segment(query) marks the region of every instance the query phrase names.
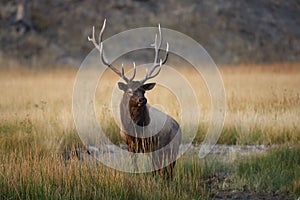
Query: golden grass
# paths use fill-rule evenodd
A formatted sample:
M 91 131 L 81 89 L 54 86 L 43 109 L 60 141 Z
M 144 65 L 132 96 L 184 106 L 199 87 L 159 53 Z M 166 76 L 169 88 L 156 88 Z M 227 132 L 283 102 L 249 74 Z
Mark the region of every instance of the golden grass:
M 256 144 L 289 143 L 299 144 L 300 138 L 300 93 L 300 66 L 296 64 L 278 65 L 264 66 L 244 66 L 224 67 L 220 68 L 225 87 L 227 99 L 227 114 L 224 127 L 224 133 L 220 139 L 220 143 L 229 143 L 233 141 L 238 144 Z M 76 69 L 57 69 L 51 70 L 38 71 L 23 69 L 1 70 L 0 79 L 0 109 L 1 113 L 0 120 L 1 128 L 6 127 L 21 133 L 20 126 L 26 126 L 30 123 L 34 132 L 40 137 L 54 138 L 53 145 L 48 138 L 51 146 L 56 146 L 58 141 L 62 141 L 63 135 L 76 133 L 72 117 L 72 98 L 73 86 L 76 75 Z M 204 82 L 201 77 L 188 68 L 176 69 L 187 78 L 193 86 L 201 109 L 200 127 L 198 139 L 203 139 L 210 117 L 210 98 Z M 96 103 L 97 114 L 100 120 L 104 120 L 108 127 L 115 126 L 110 109 L 110 100 L 112 91 L 118 79 L 112 72 L 108 71 L 101 80 L 97 90 Z M 167 89 L 159 86 L 146 94 L 151 104 L 160 104 L 168 114 L 180 120 L 179 104 L 174 95 Z M 117 126 L 112 133 L 118 137 Z M 119 105 L 112 105 L 117 110 Z M 177 80 L 173 84 L 180 84 Z
M 118 199 L 129 199 L 133 197 L 140 199 L 187 199 L 196 198 L 209 199 L 219 188 L 227 189 L 228 183 L 224 180 L 219 183 L 209 179 L 220 173 L 228 173 L 232 167 L 222 166 L 216 163 L 201 162 L 196 155 L 192 159 L 189 155 L 179 159 L 175 173 L 175 181 L 168 185 L 163 181 L 157 180 L 150 175 L 140 175 L 117 172 L 102 165 L 96 166 L 71 160 L 67 162 L 62 158 L 62 151 L 71 149 L 81 144 L 76 132 L 72 116 L 72 93 L 76 74 L 76 70 L 72 69 L 33 70 L 16 68 L 18 69 L 1 69 L 0 76 L 0 198 L 27 199 L 68 199 L 72 198 L 95 199 L 111 198 Z M 300 64 L 284 64 L 286 65 L 224 67 L 220 69 L 224 82 L 226 91 L 228 108 L 223 132 L 218 143 L 243 144 L 299 144 L 300 138 L 300 86 Z M 119 142 L 118 129 L 112 118 L 110 111 L 110 95 L 117 77 L 108 70 L 96 93 L 96 109 L 98 117 L 102 122 L 115 142 Z M 180 68 L 179 70 L 195 86 L 195 90 L 201 109 L 201 117 L 199 132 L 196 138 L 196 142 L 202 142 L 209 120 L 210 99 L 205 84 L 199 75 L 186 68 Z M 162 104 L 165 111 L 177 119 L 181 116 L 178 111 L 179 105 L 174 95 L 164 87 L 158 87 L 147 94 L 150 104 Z M 247 179 L 252 180 L 251 174 L 244 178 L 244 174 L 248 175 L 248 170 L 257 165 L 254 160 L 251 165 L 240 166 L 239 170 L 241 174 L 240 187 L 238 181 L 229 187 L 244 188 Z M 299 186 L 290 187 L 290 181 L 294 181 L 294 173 L 287 173 L 293 175 L 287 180 L 283 180 L 281 185 L 274 187 L 276 189 L 287 186 L 286 191 L 294 190 L 299 192 Z M 254 186 L 249 185 L 249 189 L 253 188 L 259 190 L 261 186 L 255 183 L 263 177 L 272 178 L 263 172 L 257 172 L 253 182 Z M 295 170 L 299 167 L 295 158 L 291 157 L 290 161 Z M 277 172 L 271 157 L 267 166 Z M 278 185 L 278 181 L 274 180 L 274 185 Z M 213 182 L 213 186 L 207 182 Z M 271 186 L 268 190 L 273 191 Z M 175 81 L 174 84 L 181 84 Z
M 292 143 L 299 143 L 300 129 L 299 123 L 300 115 L 300 70 L 299 65 L 280 64 L 269 66 L 246 66 L 234 68 L 226 67 L 222 69 L 225 85 L 228 103 L 228 111 L 225 126 L 232 127 L 236 127 L 238 134 L 238 143 L 251 143 L 252 137 L 259 137 L 256 142 L 268 144 L 285 142 Z M 261 133 L 257 136 L 254 136 L 257 130 Z

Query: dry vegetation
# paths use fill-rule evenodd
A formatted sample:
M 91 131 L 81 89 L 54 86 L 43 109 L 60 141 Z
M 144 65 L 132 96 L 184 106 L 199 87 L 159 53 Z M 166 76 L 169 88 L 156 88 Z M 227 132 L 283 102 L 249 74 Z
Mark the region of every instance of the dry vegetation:
M 229 129 L 234 130 L 234 135 L 236 143 L 241 144 L 280 144 L 284 143 L 295 144 L 299 144 L 300 138 L 300 128 L 299 124 L 300 108 L 300 68 L 296 65 L 280 64 L 271 66 L 247 66 L 239 68 L 224 68 L 223 71 L 228 104 L 228 112 L 224 130 Z M 226 138 L 226 132 L 222 137 Z
M 236 144 L 299 144 L 300 138 L 300 127 L 298 123 L 300 116 L 300 68 L 295 64 L 283 64 L 285 65 L 225 67 L 221 68 L 221 72 L 225 86 L 227 98 L 227 114 L 223 134 L 220 139 L 219 143 Z M 1 132 L 17 133 L 22 126 L 30 126 L 34 132 L 38 132 L 37 137 L 47 137 L 47 145 L 52 147 L 59 146 L 58 142 L 67 134 L 76 135 L 72 117 L 72 92 L 76 74 L 75 70 L 58 69 L 54 70 L 38 71 L 22 69 L 1 70 L 1 85 L 0 110 L 1 108 L 0 124 Z M 97 91 L 96 102 L 97 113 L 105 128 L 114 128 L 109 131 L 112 137 L 118 137 L 118 131 L 110 110 L 110 105 L 117 109 L 119 105 L 111 105 L 110 98 L 118 77 L 108 71 L 102 78 Z M 201 112 L 199 132 L 195 142 L 201 142 L 205 134 L 210 115 L 210 97 L 202 78 L 188 68 L 178 69 L 178 71 L 186 76 L 193 86 L 199 101 Z M 179 104 L 173 94 L 165 88 L 159 86 L 147 94 L 150 104 L 161 104 L 165 111 L 174 117 L 180 120 Z M 53 138 L 53 141 L 48 138 Z
M 209 164 L 193 159 L 181 158 L 177 167 L 175 180 L 170 187 L 150 176 L 123 174 L 102 166 L 80 165 L 77 161 L 65 163 L 61 156 L 61 152 L 82 145 L 76 132 L 72 117 L 72 93 L 76 70 L 66 69 L 55 69 L 39 71 L 26 69 L 2 69 L 0 73 L 0 172 L 0 198 L 38 199 L 55 197 L 60 198 L 69 198 L 74 195 L 79 198 L 122 198 L 127 199 L 133 196 L 140 199 L 165 197 L 172 199 L 208 198 L 215 194 L 220 189 L 236 189 L 262 190 L 270 192 L 279 191 L 299 194 L 300 163 L 299 153 L 291 154 L 294 156 L 286 156 L 289 160 L 288 166 L 293 171 L 282 169 L 291 178 L 280 181 L 281 185 L 276 182 L 266 188 L 262 181 L 261 185 L 253 183 L 259 180 L 251 178 L 251 173 L 258 177 L 262 177 L 261 171 L 251 171 L 253 165 L 257 167 L 261 162 L 252 161 L 238 167 L 238 178 L 229 179 L 234 183 L 229 187 L 227 181 L 219 177 L 215 180 L 215 175 L 227 170 L 227 166 L 220 166 L 215 163 Z M 227 97 L 228 110 L 223 132 L 218 143 L 233 144 L 256 144 L 299 145 L 300 141 L 300 78 L 300 64 L 282 64 L 284 65 L 224 67 L 220 69 L 224 80 Z M 210 103 L 208 94 L 204 83 L 199 76 L 185 68 L 178 70 L 185 74 L 189 80 L 199 88 L 196 92 L 202 112 L 199 132 L 195 139 L 195 143 L 200 143 L 204 136 L 209 118 Z M 104 87 L 99 87 L 97 93 L 97 112 L 110 136 L 115 143 L 120 142 L 118 136 L 118 129 L 111 117 L 102 115 L 105 111 L 109 112 L 109 101 L 102 97 L 110 91 L 110 83 L 117 80 L 114 74 L 108 72 L 105 76 L 109 77 L 109 81 L 99 82 Z M 164 109 L 177 119 L 180 113 L 174 111 L 178 107 L 178 103 L 167 104 L 170 99 L 175 98 L 171 93 L 161 92 L 166 89 L 159 87 L 148 95 L 150 103 L 160 104 L 164 105 Z M 139 186 L 137 193 L 130 188 Z M 272 162 L 267 159 L 270 165 L 263 166 L 273 166 Z M 269 177 L 273 175 L 267 174 L 262 174 Z M 286 161 L 276 160 L 281 163 Z

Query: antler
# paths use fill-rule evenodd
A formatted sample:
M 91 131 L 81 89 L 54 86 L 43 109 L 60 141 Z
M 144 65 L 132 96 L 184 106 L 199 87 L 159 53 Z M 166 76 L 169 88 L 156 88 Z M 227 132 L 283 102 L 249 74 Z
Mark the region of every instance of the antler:
M 159 42 L 157 39 L 157 34 L 155 35 L 155 39 L 154 44 L 151 44 L 151 46 L 154 46 L 155 50 L 155 55 L 153 64 L 151 68 L 147 73 L 145 78 L 140 81 L 142 83 L 143 83 L 150 79 L 155 77 L 159 74 L 161 70 L 161 66 L 166 63 L 168 56 L 169 48 L 169 44 L 167 43 L 166 49 L 166 53 L 164 59 L 160 59 L 158 63 L 158 56 L 162 42 L 162 36 L 161 31 L 160 24 L 158 25 L 159 37 Z M 158 68 L 157 72 L 154 75 L 153 72 Z
M 105 29 L 106 21 L 106 19 L 105 19 L 102 26 L 99 36 L 98 43 L 96 42 L 95 37 L 95 28 L 93 25 L 92 34 L 92 38 L 88 37 L 88 41 L 91 41 L 98 50 L 100 55 L 100 57 L 104 65 L 108 66 L 110 68 L 123 79 L 127 83 L 131 81 L 135 78 L 136 72 L 136 67 L 134 61 L 133 63 L 134 69 L 133 76 L 129 79 L 126 77 L 124 71 L 124 67 L 122 63 L 122 70 L 121 72 L 110 63 L 107 60 L 104 54 L 103 47 L 103 33 Z

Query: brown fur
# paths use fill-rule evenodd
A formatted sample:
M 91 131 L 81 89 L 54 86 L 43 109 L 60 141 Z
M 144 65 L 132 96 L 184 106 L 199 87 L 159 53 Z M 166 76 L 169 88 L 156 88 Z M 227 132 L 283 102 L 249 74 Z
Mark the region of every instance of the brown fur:
M 144 96 L 145 90 L 151 90 L 155 85 L 155 83 L 144 84 L 146 81 L 155 77 L 159 74 L 161 67 L 167 62 L 169 45 L 167 42 L 166 53 L 163 59 L 158 59 L 159 52 L 161 48 L 162 41 L 162 37 L 160 25 L 158 27 L 158 35 L 156 35 L 154 43 L 155 57 L 152 67 L 147 73 L 144 79 L 137 81 L 133 81 L 136 74 L 136 67 L 134 62 L 133 76 L 131 78 L 127 78 L 124 73 L 124 67 L 122 67 L 122 71 L 120 71 L 107 61 L 104 55 L 102 38 L 106 23 L 106 19 L 105 19 L 99 35 L 99 42 L 96 41 L 94 27 L 92 37 L 87 39 L 92 42 L 99 51 L 102 62 L 111 69 L 124 80 L 127 84 L 119 82 L 118 84 L 120 89 L 124 91 L 124 93 L 120 107 L 121 121 L 122 125 L 120 134 L 128 147 L 128 151 L 135 152 L 152 152 L 152 162 L 155 169 L 159 169 L 158 171 L 161 176 L 162 172 L 162 168 L 167 160 L 175 161 L 167 166 L 168 171 L 167 178 L 172 178 L 173 174 L 173 170 L 179 147 L 181 140 L 181 131 L 177 122 L 169 116 L 155 109 L 151 110 L 154 114 L 149 115 L 149 110 L 150 106 L 147 105 L 147 100 Z M 149 131 L 156 133 L 154 135 L 150 133 L 148 138 L 144 138 L 143 136 L 145 128 Z M 160 153 L 155 152 L 163 147 L 165 147 L 163 152 L 165 156 Z M 154 122 L 149 129 L 147 125 L 152 122 Z M 165 122 L 163 124 L 158 122 Z M 159 124 L 163 126 L 156 126 Z M 162 128 L 159 131 L 158 128 Z
M 153 165 L 159 168 L 158 173 L 161 177 L 163 175 L 163 171 L 167 172 L 165 177 L 169 180 L 173 178 L 173 169 L 175 165 L 175 161 L 171 163 L 163 170 L 163 163 L 168 161 L 168 160 L 176 158 L 178 151 L 181 139 L 181 133 L 180 128 L 178 124 L 174 119 L 158 110 L 153 108 L 147 104 L 139 105 L 138 100 L 140 98 L 145 98 L 144 93 L 145 91 L 141 89 L 142 85 L 138 82 L 132 82 L 128 83 L 126 88 L 119 88 L 125 91 L 120 105 L 120 112 L 121 116 L 122 128 L 120 134 L 124 141 L 127 145 L 128 151 L 138 153 L 147 153 L 155 151 L 160 149 L 164 147 L 169 144 L 174 137 L 177 132 L 179 133 L 178 140 L 176 144 L 172 149 L 168 149 L 163 157 L 155 155 L 152 158 Z M 143 126 L 147 126 L 150 122 L 149 108 L 154 109 L 155 112 L 161 115 L 162 114 L 166 117 L 166 121 L 161 130 L 155 135 L 151 137 L 143 138 L 143 133 L 137 132 L 134 127 L 136 125 Z M 132 96 L 128 95 L 129 90 L 134 92 Z M 137 136 L 134 137 L 132 133 Z

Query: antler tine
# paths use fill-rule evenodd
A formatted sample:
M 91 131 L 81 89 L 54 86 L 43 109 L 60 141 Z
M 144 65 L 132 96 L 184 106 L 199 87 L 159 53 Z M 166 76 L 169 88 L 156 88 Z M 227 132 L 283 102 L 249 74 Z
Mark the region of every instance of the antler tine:
M 153 65 L 149 71 L 147 73 L 145 78 L 140 81 L 142 83 L 143 83 L 150 79 L 155 77 L 160 73 L 162 65 L 165 64 L 168 58 L 169 47 L 169 43 L 167 43 L 166 52 L 166 53 L 163 60 L 161 58 L 158 64 L 157 60 L 162 42 L 162 36 L 161 31 L 160 24 L 158 25 L 159 39 L 157 39 L 157 34 L 155 35 L 155 39 L 154 44 L 151 45 L 154 46 L 155 52 L 154 60 Z M 152 76 L 153 72 L 158 68 L 159 68 L 157 72 L 153 75 Z
M 124 66 L 122 62 L 122 68 L 121 77 L 127 82 L 129 82 L 129 80 L 125 75 Z
M 99 40 L 99 44 L 104 42 L 102 42 L 103 40 L 103 35 L 105 28 L 106 24 L 106 20 L 105 18 L 100 32 L 98 40 Z
M 91 41 L 98 50 L 100 50 L 100 48 L 99 43 L 98 45 L 95 39 L 95 28 L 93 25 L 92 30 L 92 37 L 91 39 L 88 35 L 88 41 Z
M 102 26 L 101 30 L 99 34 L 99 42 L 97 43 L 95 39 L 95 28 L 93 25 L 92 34 L 92 38 L 88 37 L 88 41 L 90 41 L 94 44 L 95 48 L 97 48 L 99 50 L 99 54 L 102 61 L 104 65 L 108 66 L 110 68 L 117 74 L 121 77 L 122 77 L 125 82 L 128 82 L 129 80 L 124 74 L 124 69 L 122 65 L 122 73 L 116 68 L 111 64 L 108 62 L 104 54 L 103 45 L 103 34 L 105 29 L 106 23 L 106 19 L 105 19 Z
M 169 52 L 169 44 L 167 41 L 166 51 L 164 59 L 162 61 L 162 65 L 165 64 L 168 58 Z
M 156 33 L 155 36 L 154 43 L 151 45 L 154 46 L 155 52 L 154 62 L 152 63 L 157 63 L 158 56 L 162 41 L 162 37 L 161 32 L 160 24 L 158 24 L 158 29 L 159 35 L 158 37 Z M 158 39 L 159 36 L 159 41 L 157 41 Z
M 158 49 L 159 49 L 162 43 L 162 37 L 160 24 L 158 24 L 158 30 L 159 28 L 158 32 L 159 30 L 159 36 Z
M 134 69 L 133 76 L 128 80 L 131 81 L 135 78 L 136 72 L 136 66 L 134 61 L 133 64 Z
M 153 63 L 156 63 L 157 61 L 158 54 L 159 48 L 157 46 L 157 33 L 155 36 L 154 43 L 150 46 L 154 46 L 155 54 Z

